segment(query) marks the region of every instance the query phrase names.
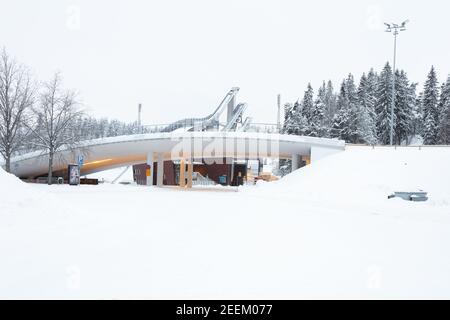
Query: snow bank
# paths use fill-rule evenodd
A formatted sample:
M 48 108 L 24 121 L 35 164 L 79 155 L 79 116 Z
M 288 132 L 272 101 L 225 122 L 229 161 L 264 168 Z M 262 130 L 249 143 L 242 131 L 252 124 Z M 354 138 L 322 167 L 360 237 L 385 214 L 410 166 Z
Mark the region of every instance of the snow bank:
M 32 224 L 37 219 L 39 214 L 43 213 L 48 214 L 57 214 L 62 211 L 65 206 L 58 198 L 44 190 L 37 189 L 31 184 L 23 182 L 15 176 L 6 172 L 0 167 L 0 217 L 7 215 L 14 215 L 17 219 L 28 224 Z M 14 220 L 18 223 L 19 223 L 19 220 Z
M 28 204 L 38 202 L 41 198 L 41 193 L 36 191 L 13 175 L 6 172 L 0 167 L 0 213 L 10 212 L 14 210 L 17 206 L 22 207 Z
M 276 182 L 259 186 L 258 191 L 274 193 L 282 195 L 295 197 L 299 200 L 319 202 L 323 204 L 359 204 L 363 205 L 396 203 L 396 200 L 388 200 L 387 196 L 395 191 L 416 191 L 423 190 L 428 192 L 429 200 L 425 205 L 448 207 L 450 203 L 450 147 L 399 148 L 379 147 L 355 147 L 346 147 L 346 151 L 323 159 L 298 170 Z M 424 204 L 415 203 L 416 207 Z

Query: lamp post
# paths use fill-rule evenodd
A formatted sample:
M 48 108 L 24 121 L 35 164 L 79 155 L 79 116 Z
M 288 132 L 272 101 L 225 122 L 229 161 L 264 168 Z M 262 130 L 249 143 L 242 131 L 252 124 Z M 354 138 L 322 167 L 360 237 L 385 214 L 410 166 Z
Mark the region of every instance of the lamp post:
M 394 37 L 394 50 L 393 67 L 392 90 L 391 116 L 390 123 L 390 144 L 392 147 L 393 143 L 394 129 L 394 119 L 395 97 L 395 83 L 396 61 L 397 41 L 397 37 L 400 31 L 405 31 L 406 29 L 406 25 L 409 21 L 410 20 L 406 20 L 400 25 L 393 23 L 389 24 L 387 23 L 384 24 L 387 26 L 386 32 L 393 33 Z

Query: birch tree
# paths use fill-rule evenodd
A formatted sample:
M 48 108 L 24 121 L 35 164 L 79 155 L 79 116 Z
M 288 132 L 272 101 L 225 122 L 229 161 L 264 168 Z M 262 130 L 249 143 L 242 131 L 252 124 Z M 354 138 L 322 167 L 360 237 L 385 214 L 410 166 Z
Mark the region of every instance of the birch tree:
M 5 160 L 5 171 L 11 172 L 11 157 L 24 145 L 26 130 L 24 125 L 25 117 L 27 112 L 33 104 L 33 93 L 30 76 L 26 69 L 11 58 L 4 48 L 0 55 L 0 153 Z
M 55 159 L 55 154 L 62 149 L 72 149 L 78 145 L 81 137 L 75 127 L 77 123 L 77 119 L 82 116 L 82 111 L 79 110 L 75 92 L 62 89 L 62 84 L 61 77 L 57 72 L 52 80 L 44 84 L 39 96 L 39 101 L 36 106 L 32 109 L 36 120 L 33 130 L 34 142 L 36 148 L 44 150 L 48 153 L 48 184 L 52 184 L 53 167 Z

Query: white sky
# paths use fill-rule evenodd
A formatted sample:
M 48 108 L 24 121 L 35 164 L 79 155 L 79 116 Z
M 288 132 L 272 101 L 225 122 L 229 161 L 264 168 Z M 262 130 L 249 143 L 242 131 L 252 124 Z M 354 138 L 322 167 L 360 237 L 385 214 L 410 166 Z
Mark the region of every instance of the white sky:
M 412 1 L 323 0 L 299 1 L 192 0 L 186 1 L 161 0 L 157 1 L 55 0 L 26 1 L 22 0 L 0 0 L 0 44 L 19 60 L 32 68 L 34 74 L 41 80 L 46 80 L 57 70 L 62 72 L 67 87 L 78 90 L 85 107 L 91 114 L 129 121 L 137 119 L 137 103 L 142 102 L 144 123 L 166 123 L 190 116 L 204 116 L 210 113 L 232 86 L 240 86 L 238 101 L 249 103 L 247 114 L 259 122 L 276 122 L 276 94 L 281 93 L 283 102 L 294 100 L 302 96 L 308 81 L 317 89 L 323 79 L 332 79 L 336 87 L 349 71 L 357 77 L 372 66 L 379 71 L 387 60 L 392 61 L 393 36 L 384 32 L 382 22 L 400 22 L 411 19 L 408 30 L 400 34 L 398 46 L 398 67 L 406 70 L 413 81 L 423 82 L 432 64 L 436 66 L 440 82 L 444 81 L 450 71 L 450 28 L 447 20 L 450 9 L 449 1 L 442 0 Z

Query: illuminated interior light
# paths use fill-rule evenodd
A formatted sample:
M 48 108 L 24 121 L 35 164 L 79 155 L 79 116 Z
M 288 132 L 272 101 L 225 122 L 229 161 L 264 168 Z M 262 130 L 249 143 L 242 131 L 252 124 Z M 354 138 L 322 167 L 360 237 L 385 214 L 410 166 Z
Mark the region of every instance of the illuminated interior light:
M 102 160 L 99 160 L 86 163 L 83 165 L 86 165 L 97 164 L 111 161 L 114 159 L 106 159 Z

